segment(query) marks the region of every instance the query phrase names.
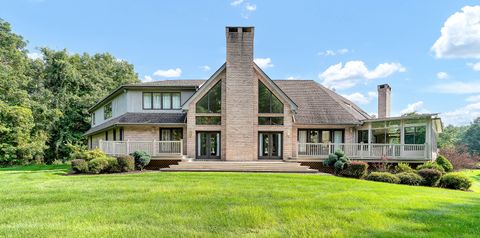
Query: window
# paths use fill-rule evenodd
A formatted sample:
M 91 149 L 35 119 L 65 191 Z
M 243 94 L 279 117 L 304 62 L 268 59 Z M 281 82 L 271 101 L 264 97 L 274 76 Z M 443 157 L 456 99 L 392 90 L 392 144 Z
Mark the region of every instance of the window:
M 196 124 L 199 125 L 221 125 L 221 117 L 219 116 L 197 116 L 196 119 Z
M 176 109 L 180 109 L 181 105 L 181 100 L 180 93 L 176 92 L 164 92 L 162 93 L 158 92 L 152 93 L 154 92 L 144 92 L 143 95 L 143 109 L 148 110 L 154 109 L 158 110 L 161 109 L 165 110 Z
M 111 102 L 107 104 L 104 107 L 104 120 L 108 119 L 112 117 L 112 104 Z
M 158 138 L 162 141 L 178 141 L 182 140 L 183 136 L 183 129 L 181 128 L 160 128 L 160 138 Z
M 343 130 L 321 129 L 303 129 L 298 131 L 298 138 L 297 138 L 300 143 L 343 143 L 344 139 Z
M 92 123 L 92 125 L 95 125 L 95 113 L 96 112 L 92 113 L 91 117 Z
M 405 144 L 423 144 L 425 143 L 426 133 L 426 127 L 424 126 L 410 126 L 404 128 L 404 140 Z
M 105 139 L 107 142 L 109 138 L 108 131 L 105 131 Z
M 390 121 L 372 122 L 372 135 L 371 142 L 377 144 L 400 144 L 400 120 L 394 120 Z
M 283 103 L 266 87 L 263 83 L 259 81 L 259 86 L 258 90 L 259 94 L 258 101 L 259 105 L 258 112 L 261 113 L 283 113 Z
M 119 140 L 122 141 L 123 141 L 124 137 L 124 130 L 121 126 L 121 128 L 119 128 Z
M 210 91 L 197 102 L 196 107 L 196 112 L 199 113 L 220 113 L 221 111 L 221 84 L 220 82 L 213 86 L 210 90 Z
M 358 143 L 368 143 L 368 130 L 358 130 Z
M 283 117 L 259 117 L 258 120 L 258 124 L 261 125 L 283 125 Z
M 116 141 L 116 133 L 117 131 L 115 127 L 113 130 L 113 140 Z

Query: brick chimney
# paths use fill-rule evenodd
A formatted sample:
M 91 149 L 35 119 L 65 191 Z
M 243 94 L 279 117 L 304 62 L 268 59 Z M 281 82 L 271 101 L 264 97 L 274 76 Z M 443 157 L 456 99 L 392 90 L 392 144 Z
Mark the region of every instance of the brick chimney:
M 390 117 L 391 101 L 391 87 L 387 84 L 377 85 L 378 95 L 378 118 L 385 118 Z
M 225 157 L 229 160 L 256 160 L 256 141 L 257 137 L 254 125 L 256 121 L 255 106 L 257 104 L 252 103 L 252 97 L 255 98 L 257 87 L 257 79 L 255 75 L 253 64 L 254 36 L 254 27 L 226 27 L 226 68 L 225 91 L 225 113 L 221 115 L 225 117 L 225 140 L 226 146 Z

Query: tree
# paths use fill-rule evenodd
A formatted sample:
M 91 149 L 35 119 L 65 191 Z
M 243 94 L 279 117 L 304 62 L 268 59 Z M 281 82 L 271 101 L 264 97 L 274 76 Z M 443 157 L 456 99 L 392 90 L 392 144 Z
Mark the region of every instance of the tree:
M 463 139 L 464 143 L 468 146 L 468 150 L 471 154 L 480 155 L 480 117 L 479 117 L 474 120 L 474 121 L 466 131 L 464 136 Z
M 459 145 L 460 145 L 464 144 L 463 139 L 465 133 L 469 127 L 470 126 L 458 126 L 448 125 L 448 126 L 444 128 L 442 133 L 439 134 L 438 143 L 438 147 L 441 148 L 453 148 Z

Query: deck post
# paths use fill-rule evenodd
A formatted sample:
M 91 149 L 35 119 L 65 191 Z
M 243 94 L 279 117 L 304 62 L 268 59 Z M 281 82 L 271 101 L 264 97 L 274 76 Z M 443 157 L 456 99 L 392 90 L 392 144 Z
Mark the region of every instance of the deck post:
M 99 141 L 99 148 L 102 152 L 103 151 L 102 140 L 101 138 Z
M 183 139 L 181 139 L 180 142 L 180 155 L 183 155 Z
M 130 154 L 129 149 L 129 143 L 130 145 L 129 140 L 130 139 L 127 139 L 126 144 L 126 154 L 129 155 Z
M 363 141 L 361 142 L 360 143 L 360 151 L 359 149 L 360 154 L 360 158 L 363 159 L 363 155 L 364 145 Z
M 112 141 L 112 154 L 114 155 L 118 154 L 116 152 L 116 145 L 115 141 Z
M 152 142 L 152 151 L 151 156 L 154 156 L 155 154 L 155 150 L 156 152 L 155 148 L 156 142 L 155 138 Z

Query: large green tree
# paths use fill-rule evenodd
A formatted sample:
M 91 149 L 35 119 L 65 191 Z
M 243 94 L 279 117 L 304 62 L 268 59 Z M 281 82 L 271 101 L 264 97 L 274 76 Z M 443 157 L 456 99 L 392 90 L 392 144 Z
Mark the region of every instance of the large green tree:
M 480 155 L 480 117 L 479 117 L 474 120 L 474 121 L 466 131 L 464 137 L 463 135 L 463 140 L 469 151 L 472 154 Z

